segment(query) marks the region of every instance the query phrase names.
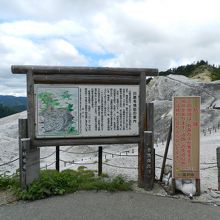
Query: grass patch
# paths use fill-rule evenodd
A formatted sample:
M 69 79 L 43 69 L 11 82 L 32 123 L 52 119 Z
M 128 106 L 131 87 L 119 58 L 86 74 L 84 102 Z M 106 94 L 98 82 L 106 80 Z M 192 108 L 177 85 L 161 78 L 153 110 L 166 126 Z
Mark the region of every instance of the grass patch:
M 11 176 L 7 175 L 7 172 L 3 173 L 5 174 L 0 174 L 0 190 L 6 190 L 14 188 L 15 190 L 15 188 L 19 188 L 19 177 L 18 173 L 16 173 Z
M 56 170 L 47 170 L 41 171 L 39 179 L 34 182 L 28 186 L 26 190 L 22 190 L 19 185 L 19 176 L 17 175 L 11 177 L 5 176 L 0 176 L 0 189 L 10 189 L 19 199 L 26 200 L 33 200 L 42 199 L 54 195 L 60 195 L 81 190 L 97 190 L 120 191 L 126 191 L 132 189 L 132 183 L 125 181 L 123 177 L 119 176 L 112 179 L 108 178 L 107 174 L 99 177 L 95 175 L 96 171 L 88 170 L 84 167 L 80 167 L 77 171 L 75 170 L 65 170 L 61 172 L 57 172 Z

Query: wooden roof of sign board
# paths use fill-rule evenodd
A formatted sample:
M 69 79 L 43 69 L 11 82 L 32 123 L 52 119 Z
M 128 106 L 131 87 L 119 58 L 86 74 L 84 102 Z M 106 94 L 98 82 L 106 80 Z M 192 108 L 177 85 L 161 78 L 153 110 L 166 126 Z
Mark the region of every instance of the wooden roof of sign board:
M 111 75 L 121 75 L 134 76 L 138 76 L 142 73 L 145 73 L 146 76 L 157 76 L 158 74 L 158 69 L 150 68 L 120 68 L 100 67 L 82 67 L 62 66 L 45 66 L 25 65 L 12 65 L 11 68 L 12 73 L 17 74 L 28 74 L 28 72 L 31 72 L 35 74 L 51 74 L 49 75 L 58 74 L 73 74 L 90 75 L 94 74 Z

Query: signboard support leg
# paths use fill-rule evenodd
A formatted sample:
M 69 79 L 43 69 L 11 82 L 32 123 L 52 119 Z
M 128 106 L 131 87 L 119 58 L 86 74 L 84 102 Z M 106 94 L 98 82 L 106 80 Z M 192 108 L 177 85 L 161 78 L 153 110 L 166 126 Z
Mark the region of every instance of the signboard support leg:
M 176 185 L 175 178 L 172 178 L 171 192 L 172 196 L 173 195 L 176 193 Z
M 139 129 L 140 141 L 138 145 L 138 186 L 142 188 L 144 187 L 144 146 L 144 131 L 146 131 L 146 118 L 147 120 L 146 111 L 146 76 L 143 71 L 143 73 L 140 74 L 139 93 L 140 98 L 139 111 Z
M 37 179 L 39 177 L 40 169 L 40 149 L 38 148 L 32 148 L 31 146 L 31 142 L 30 138 L 27 138 L 27 119 L 19 119 L 19 159 L 20 179 L 21 187 L 25 190 L 26 186 L 33 182 L 33 180 Z
M 152 131 L 145 131 L 144 134 L 144 188 L 147 190 L 151 190 L 153 189 L 154 179 L 154 175 L 153 167 L 154 169 L 153 162 L 154 162 L 153 157 L 153 144 L 152 135 Z
M 217 155 L 217 160 L 218 174 L 218 189 L 220 192 L 220 148 L 219 146 L 216 150 L 216 155 L 217 153 L 216 157 Z
M 26 188 L 26 186 L 30 184 L 36 179 L 38 179 L 40 171 L 40 149 L 38 148 L 31 148 L 31 143 L 30 138 L 23 138 L 22 140 L 21 138 L 22 157 L 22 171 L 21 169 L 22 177 L 22 188 Z
M 102 146 L 99 146 L 98 151 L 98 175 L 100 176 L 102 173 L 102 155 L 103 151 L 102 153 L 103 149 Z
M 60 146 L 56 146 L 56 169 L 59 173 L 60 169 L 60 163 L 59 165 L 60 159 Z
M 199 196 L 200 194 L 200 179 L 196 179 L 196 194 L 194 195 Z
M 26 159 L 26 151 L 25 153 L 23 147 L 22 149 L 21 140 L 23 138 L 27 138 L 27 119 L 20 119 L 18 120 L 19 134 L 19 166 L 20 180 L 20 184 L 22 188 L 25 188 L 26 184 L 26 180 L 25 177 L 26 171 L 24 166 L 26 165 L 23 163 L 27 161 L 25 161 Z
M 150 102 L 152 103 L 146 103 L 146 130 L 148 131 L 152 131 L 152 162 L 153 166 L 152 170 L 153 174 L 152 173 L 154 180 L 155 178 L 155 156 L 154 139 L 154 103 Z

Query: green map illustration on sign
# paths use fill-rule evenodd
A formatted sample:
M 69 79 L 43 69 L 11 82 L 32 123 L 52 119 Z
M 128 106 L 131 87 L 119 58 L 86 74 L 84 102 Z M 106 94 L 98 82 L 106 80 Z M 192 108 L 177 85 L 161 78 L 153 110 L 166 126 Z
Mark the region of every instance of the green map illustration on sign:
M 49 137 L 59 137 L 74 136 L 78 134 L 78 88 L 73 87 L 69 88 L 56 87 L 45 87 L 36 85 L 35 93 L 36 95 L 37 109 L 36 113 L 37 123 L 37 136 L 42 137 L 46 136 Z

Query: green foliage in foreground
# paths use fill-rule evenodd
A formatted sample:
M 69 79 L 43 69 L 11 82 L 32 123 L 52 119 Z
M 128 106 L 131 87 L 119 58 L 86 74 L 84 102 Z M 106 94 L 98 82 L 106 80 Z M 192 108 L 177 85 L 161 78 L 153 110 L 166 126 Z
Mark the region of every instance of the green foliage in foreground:
M 106 175 L 99 177 L 95 175 L 95 171 L 87 170 L 83 167 L 80 167 L 77 171 L 73 170 L 66 170 L 59 173 L 55 170 L 49 170 L 41 171 L 40 178 L 32 183 L 27 189 L 22 191 L 19 185 L 19 180 L 18 176 L 9 177 L 5 176 L 0 176 L 0 189 L 4 189 L 8 188 L 12 190 L 12 191 L 19 199 L 28 200 L 33 200 L 42 199 L 54 195 L 62 195 L 65 193 L 75 192 L 81 190 L 97 190 L 120 191 L 124 191 L 131 190 L 132 182 L 127 182 L 120 176 L 118 176 L 113 179 L 107 178 Z
M 13 189 L 18 188 L 19 188 L 19 177 L 17 173 L 11 176 L 8 176 L 6 171 L 4 174 L 0 174 L 0 190 L 5 190 L 15 188 Z

